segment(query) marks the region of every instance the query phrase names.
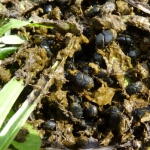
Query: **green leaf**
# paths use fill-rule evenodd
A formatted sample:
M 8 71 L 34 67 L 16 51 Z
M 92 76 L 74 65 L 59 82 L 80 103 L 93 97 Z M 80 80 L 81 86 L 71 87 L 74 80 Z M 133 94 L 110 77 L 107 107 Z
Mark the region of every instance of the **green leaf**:
M 0 27 L 1 27 L 6 23 L 8 19 L 4 18 L 1 18 L 0 21 Z M 1 9 L 1 5 L 0 3 L 0 7 Z
M 9 55 L 14 53 L 14 52 L 18 50 L 18 47 L 16 46 L 12 46 L 10 47 L 6 47 L 0 48 L 0 60 L 1 60 L 5 58 Z
M 24 87 L 22 80 L 18 81 L 17 80 L 16 78 L 12 78 L 3 88 L 0 92 L 0 114 L 3 114 L 1 115 L 0 116 L 0 128 L 3 123 L 5 119 L 13 105 L 20 94 Z
M 5 121 L 8 122 L 11 117 L 15 114 L 15 112 L 12 108 L 9 112 L 9 113 L 6 118 Z
M 24 127 L 24 128 L 28 129 L 29 133 L 30 134 L 27 134 L 25 138 L 26 140 L 26 141 L 21 143 L 14 140 L 12 143 L 12 144 L 16 149 L 23 150 L 27 149 L 34 150 L 39 150 L 39 149 L 41 145 L 41 140 L 37 130 L 33 129 L 33 126 L 29 125 L 31 124 L 26 123 Z
M 0 38 L 0 42 L 6 44 L 22 44 L 26 42 L 26 40 L 24 40 L 18 36 L 16 35 L 6 35 Z
M 2 126 L 0 132 L 9 120 L 15 113 L 13 109 L 11 109 L 8 114 L 6 118 L 5 117 L 5 121 Z
M 10 19 L 10 20 L 7 24 L 3 25 L 0 29 L 0 37 L 9 30 L 15 28 L 19 29 L 17 28 L 19 28 L 27 25 L 31 23 L 28 21 L 23 21 L 15 19 Z
M 7 45 L 0 43 L 0 48 L 5 47 Z

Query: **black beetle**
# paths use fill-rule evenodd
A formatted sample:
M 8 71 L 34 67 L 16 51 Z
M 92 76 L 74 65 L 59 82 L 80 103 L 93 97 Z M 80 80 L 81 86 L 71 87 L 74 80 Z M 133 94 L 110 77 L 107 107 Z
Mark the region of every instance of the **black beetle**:
M 95 43 L 98 49 L 99 48 L 103 48 L 113 41 L 117 38 L 117 32 L 115 30 L 111 29 L 109 30 L 107 30 L 103 31 L 97 35 L 96 35 L 95 39 Z
M 133 47 L 134 46 L 130 47 L 130 48 L 127 53 L 127 54 L 131 59 L 132 61 L 136 59 L 138 59 L 136 58 L 140 56 L 140 50 L 136 47 L 135 46 Z
M 129 95 L 135 94 L 138 93 L 146 93 L 147 92 L 147 88 L 146 87 L 143 83 L 144 82 L 138 81 L 136 82 L 134 82 L 127 86 L 126 91 Z
M 113 107 L 110 107 L 109 112 L 110 118 L 109 123 L 110 127 L 114 130 L 115 130 L 119 129 L 117 127 L 119 126 L 120 118 L 120 113 L 119 109 L 115 106 L 111 106 Z
M 45 13 L 47 13 L 51 12 L 53 8 L 52 9 L 52 5 L 45 5 L 44 8 L 43 8 Z
M 52 120 L 49 120 L 45 121 L 43 126 L 45 129 L 54 130 L 56 127 L 56 123 Z
M 51 56 L 49 57 L 53 56 L 53 54 L 50 49 L 48 41 L 45 39 L 43 39 L 40 44 L 41 47 L 45 48 L 45 49 L 47 52 L 48 56 Z
M 105 64 L 104 63 L 104 60 L 101 54 L 100 54 L 96 52 L 94 52 L 93 57 L 93 61 L 98 64 L 101 65 Z
M 70 97 L 69 95 L 70 105 L 70 111 L 73 113 L 74 117 L 79 118 L 79 119 L 82 118 L 83 114 L 83 107 L 82 109 L 80 102 L 81 104 L 81 101 L 79 97 L 75 95 L 71 95 Z
M 91 31 L 89 27 L 84 27 L 83 30 L 83 35 L 84 35 L 89 38 L 91 35 Z
M 97 117 L 98 113 L 98 109 L 96 105 L 94 105 L 89 102 L 84 102 L 85 111 L 85 115 L 88 117 Z
M 128 45 L 126 44 L 130 45 L 134 43 L 133 42 L 132 38 L 128 35 L 124 34 L 120 34 L 117 38 L 117 41 L 121 44 Z
M 150 107 L 141 107 L 143 108 L 138 108 L 133 110 L 132 114 L 134 118 L 135 122 L 139 120 L 144 121 L 142 122 L 149 121 L 149 117 L 144 116 L 146 117 L 143 116 L 147 113 L 148 115 L 150 112 Z
M 78 70 L 68 70 L 69 73 L 72 77 L 72 81 L 80 87 L 85 89 L 89 89 L 88 90 L 92 88 L 93 86 L 94 88 L 94 82 L 92 78 L 86 74 L 83 73 Z
M 93 17 L 98 14 L 100 13 L 100 6 L 98 5 L 94 5 L 92 8 L 92 6 L 85 11 L 85 15 L 89 17 Z

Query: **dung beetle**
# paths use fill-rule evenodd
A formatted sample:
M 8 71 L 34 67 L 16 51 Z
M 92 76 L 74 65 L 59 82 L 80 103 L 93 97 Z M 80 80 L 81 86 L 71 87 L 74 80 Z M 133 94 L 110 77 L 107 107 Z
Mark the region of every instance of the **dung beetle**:
M 143 120 L 144 123 L 144 120 L 150 121 L 149 120 L 149 117 L 143 118 L 144 119 L 141 118 L 145 116 L 144 115 L 147 113 L 148 115 L 150 112 L 150 108 L 148 107 L 141 107 L 143 108 L 138 108 L 133 110 L 132 114 L 136 122 L 137 121 L 140 119 L 142 121 Z M 148 120 L 147 120 L 147 119 L 148 119 Z
M 87 138 L 86 136 L 81 135 L 77 140 L 77 145 L 79 149 L 83 149 L 87 150 L 94 149 L 98 149 L 99 148 L 99 144 L 98 140 L 97 140 L 92 137 Z
M 57 4 L 62 6 L 69 5 L 70 5 L 71 1 L 72 0 L 56 0 Z
M 134 46 L 130 47 L 130 48 L 127 53 L 127 54 L 131 59 L 133 61 L 138 57 L 140 56 L 140 50 L 136 47 L 135 46 L 133 47 Z
M 93 17 L 98 14 L 99 14 L 100 10 L 100 6 L 98 5 L 94 5 L 92 8 L 92 6 L 88 8 L 85 12 L 85 15 L 89 17 Z
M 47 13 L 51 12 L 53 8 L 52 9 L 52 5 L 45 5 L 44 8 L 43 8 L 45 13 Z
M 115 82 L 112 78 L 108 77 L 107 77 L 102 80 L 105 82 L 106 82 L 108 86 L 112 86 L 116 83 Z
M 150 37 L 148 36 L 144 37 L 143 37 L 140 43 L 139 47 L 141 52 L 144 53 L 148 51 L 150 47 Z
M 89 27 L 84 27 L 83 30 L 83 35 L 84 35 L 89 38 L 91 35 L 91 31 Z
M 67 60 L 65 66 L 65 70 L 74 69 L 76 68 L 74 62 L 70 60 Z
M 102 68 L 100 68 L 100 70 L 97 76 L 99 77 L 97 78 L 106 78 L 108 75 L 107 70 Z
M 104 63 L 104 60 L 102 56 L 102 55 L 97 52 L 94 52 L 93 56 L 93 60 L 96 64 L 101 65 L 105 64 Z
M 72 81 L 77 85 L 80 87 L 88 90 L 92 88 L 93 86 L 94 88 L 94 82 L 92 78 L 86 74 L 83 73 L 78 70 L 68 70 L 69 73 L 72 77 Z
M 53 54 L 50 49 L 48 41 L 45 39 L 43 39 L 40 44 L 41 47 L 45 48 L 45 50 L 46 50 L 49 57 L 52 57 L 53 55 Z
M 56 123 L 52 120 L 48 120 L 44 122 L 43 128 L 50 130 L 54 130 L 56 127 Z
M 82 67 L 82 72 L 88 74 L 92 72 L 92 68 L 90 68 L 90 67 L 87 63 L 86 65 Z
M 107 30 L 103 31 L 97 35 L 96 35 L 95 39 L 95 43 L 98 49 L 99 48 L 103 48 L 113 41 L 117 38 L 117 32 L 115 30 L 111 29 L 109 30 Z
M 66 69 L 65 73 L 65 77 L 69 80 L 70 80 L 70 76 L 68 71 L 69 69 L 73 70 L 76 69 L 74 62 L 71 60 L 67 60 L 65 66 L 65 71 Z
M 81 125 L 80 123 L 81 126 L 87 128 L 85 127 L 92 126 L 95 122 L 95 118 L 85 118 L 87 119 L 83 118 L 85 119 L 81 119 Z
M 91 74 L 92 73 L 92 69 L 89 65 L 89 62 L 85 62 L 81 61 L 82 62 L 79 62 L 76 66 L 77 69 L 86 74 Z
M 74 117 L 78 118 L 78 119 L 82 118 L 83 114 L 83 108 L 81 106 L 81 101 L 79 97 L 75 95 L 70 95 L 72 96 L 69 96 L 70 107 L 70 111 L 73 113 Z
M 144 82 L 138 81 L 136 82 L 134 82 L 127 86 L 126 91 L 129 95 L 130 95 L 138 93 L 143 93 L 143 94 L 147 92 L 147 88 L 146 87 L 143 83 Z
M 118 124 L 119 126 L 120 118 L 120 113 L 119 109 L 115 106 L 111 106 L 113 107 L 110 107 L 109 111 L 110 117 L 109 123 L 110 127 L 114 130 L 117 130 Z
M 103 81 L 107 83 L 109 87 L 110 86 L 113 86 L 115 82 L 114 79 L 113 79 L 110 77 L 108 77 L 108 74 L 106 69 L 100 68 L 99 73 L 98 72 L 97 77 L 103 79 Z
M 129 45 L 133 44 L 133 42 L 132 38 L 128 35 L 124 34 L 120 34 L 117 38 L 117 40 L 120 44 Z
M 84 102 L 84 107 L 85 107 L 84 111 L 85 109 L 85 115 L 88 117 L 97 117 L 98 113 L 98 109 L 96 105 L 91 104 L 90 102 Z

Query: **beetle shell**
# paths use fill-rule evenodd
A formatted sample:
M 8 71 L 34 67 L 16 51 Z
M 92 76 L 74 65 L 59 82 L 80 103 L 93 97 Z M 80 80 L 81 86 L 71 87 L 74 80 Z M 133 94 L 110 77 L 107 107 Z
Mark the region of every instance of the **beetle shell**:
M 109 111 L 110 115 L 110 120 L 109 121 L 110 125 L 113 130 L 116 130 L 116 127 L 119 125 L 120 119 L 119 109 L 115 106 L 112 106 Z
M 139 47 L 141 52 L 147 52 L 150 48 L 150 37 L 144 37 L 141 41 Z
M 51 12 L 53 8 L 52 9 L 52 5 L 45 5 L 44 8 L 44 12 L 47 13 Z
M 84 27 L 83 30 L 83 35 L 84 35 L 89 38 L 91 36 L 91 32 L 90 28 L 86 27 Z
M 88 8 L 85 12 L 85 15 L 89 17 L 92 17 L 98 14 L 99 14 L 100 9 L 99 5 L 94 5 L 92 8 L 92 6 Z
M 127 55 L 132 59 L 130 60 L 135 60 L 140 54 L 140 50 L 136 47 L 131 47 L 127 53 Z
M 74 117 L 78 118 L 82 118 L 83 114 L 83 110 L 80 104 L 75 102 L 71 103 L 70 107 L 70 111 L 73 113 Z
M 51 56 L 49 57 L 53 56 L 53 54 L 50 49 L 48 41 L 45 39 L 43 39 L 40 44 L 41 46 L 41 47 L 45 48 L 45 49 L 47 52 L 48 56 Z
M 75 75 L 74 80 L 74 82 L 80 86 L 81 87 L 86 89 L 90 89 L 94 86 L 94 82 L 92 78 L 85 74 L 81 72 L 79 72 Z
M 94 82 L 92 78 L 86 74 L 83 73 L 77 70 L 73 70 L 72 72 L 72 70 L 68 70 L 70 74 L 71 76 L 72 74 L 72 79 L 74 83 L 78 85 L 80 87 L 88 90 L 92 88 L 93 86 L 94 88 Z
M 104 64 L 104 60 L 101 54 L 100 54 L 96 52 L 93 54 L 93 61 L 98 64 L 101 65 L 99 64 Z
M 107 76 L 107 70 L 102 68 L 101 68 L 98 74 L 98 77 L 101 78 L 106 78 Z
M 150 108 L 148 107 L 141 107 L 143 108 L 138 108 L 133 110 L 132 114 L 134 118 L 135 121 L 141 120 L 141 122 L 145 122 L 150 120 L 149 117 L 147 117 L 150 113 Z M 148 115 L 145 115 L 146 114 Z
M 81 106 L 81 99 L 76 95 L 71 95 L 67 98 L 69 98 L 70 108 L 70 110 L 74 116 L 75 117 L 79 119 L 82 118 L 83 114 L 83 108 Z
M 102 80 L 108 84 L 108 86 L 113 86 L 115 82 L 112 78 L 108 77 L 107 77 Z
M 146 92 L 146 87 L 145 86 L 141 81 L 137 81 L 137 82 L 132 83 L 128 86 L 126 90 L 129 95 L 130 95 L 142 92 L 144 93 L 144 89 Z
M 52 120 L 46 120 L 48 121 L 44 122 L 44 128 L 48 129 L 53 130 L 56 128 L 56 123 Z
M 124 45 L 129 44 L 127 45 L 133 44 L 133 41 L 129 35 L 121 34 L 117 37 L 118 42 L 121 44 L 126 44 Z
M 94 105 L 88 102 L 86 102 L 84 103 L 86 116 L 91 117 L 97 117 L 98 113 L 98 109 L 97 106 Z
M 110 43 L 117 38 L 117 34 L 115 30 L 111 29 L 110 30 L 106 30 L 101 33 L 100 32 L 97 36 L 96 34 L 95 41 L 95 43 L 98 49 L 99 48 L 103 48 L 109 44 Z
M 73 62 L 71 61 L 66 61 L 65 68 L 66 70 L 71 69 L 75 69 L 75 66 Z

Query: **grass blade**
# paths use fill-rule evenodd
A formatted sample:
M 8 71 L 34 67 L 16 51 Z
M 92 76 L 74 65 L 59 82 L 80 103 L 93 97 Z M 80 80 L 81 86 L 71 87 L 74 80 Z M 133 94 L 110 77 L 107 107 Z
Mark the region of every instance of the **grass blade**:
M 10 47 L 6 47 L 0 48 L 0 60 L 1 60 L 7 57 L 8 55 L 12 54 L 18 50 L 18 47 L 16 46 L 12 46 Z
M 4 114 L 0 116 L 0 127 L 1 127 L 6 117 L 13 105 L 20 94 L 24 88 L 23 82 L 22 80 L 18 81 L 16 78 L 12 78 L 3 88 L 0 92 L 0 114 Z
M 27 25 L 31 23 L 28 21 L 23 21 L 16 19 L 10 19 L 10 20 L 7 24 L 3 25 L 0 29 L 0 37 L 4 34 L 9 30 L 15 28 L 19 28 Z
M 0 150 L 4 150 L 8 148 L 8 147 L 11 143 L 13 139 L 14 139 L 18 132 L 24 124 L 30 114 L 33 110 L 36 105 L 37 104 L 31 105 L 29 105 L 28 101 L 25 101 L 25 102 L 22 106 L 14 115 L 9 121 L 2 131 L 1 130 L 0 137 Z
M 0 39 L 0 42 L 6 44 L 10 44 L 8 45 L 15 44 L 13 45 L 17 44 L 15 45 L 19 44 L 22 44 L 26 42 L 26 41 L 27 40 L 23 39 L 17 35 L 4 35 L 6 36 L 2 36 Z

